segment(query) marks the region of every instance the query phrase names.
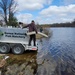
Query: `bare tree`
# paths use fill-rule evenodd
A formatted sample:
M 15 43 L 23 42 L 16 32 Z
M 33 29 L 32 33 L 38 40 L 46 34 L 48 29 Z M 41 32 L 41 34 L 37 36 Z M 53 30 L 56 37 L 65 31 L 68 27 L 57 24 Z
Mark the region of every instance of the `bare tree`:
M 11 20 L 11 18 L 13 18 L 16 11 L 15 9 L 17 5 L 17 2 L 16 4 L 14 0 L 11 0 L 9 4 L 9 9 L 8 7 L 9 13 L 9 23 Z
M 8 5 L 7 4 L 8 0 L 1 0 L 0 4 L 0 8 L 1 8 L 4 20 L 7 25 L 7 10 L 8 6 L 7 8 Z
M 13 15 L 14 17 L 15 11 L 17 4 L 15 1 L 16 0 L 1 0 L 0 5 L 1 10 L 0 11 L 3 17 L 4 21 L 6 24 L 10 23 L 11 19 L 11 17 L 14 18 Z

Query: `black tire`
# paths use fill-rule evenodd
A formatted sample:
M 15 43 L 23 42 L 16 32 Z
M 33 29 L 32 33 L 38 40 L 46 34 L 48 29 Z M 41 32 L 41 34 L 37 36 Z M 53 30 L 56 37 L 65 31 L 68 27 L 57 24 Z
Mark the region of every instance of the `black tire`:
M 18 55 L 23 53 L 25 51 L 24 47 L 20 44 L 17 44 L 12 47 L 12 51 L 13 53 Z
M 2 43 L 0 45 L 0 53 L 5 54 L 9 53 L 10 49 L 10 46 L 8 44 Z

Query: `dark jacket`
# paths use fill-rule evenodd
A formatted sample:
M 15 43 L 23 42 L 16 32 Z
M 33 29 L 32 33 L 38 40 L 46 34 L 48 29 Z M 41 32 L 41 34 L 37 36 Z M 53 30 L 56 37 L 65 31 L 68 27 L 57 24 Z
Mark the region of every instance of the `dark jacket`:
M 29 24 L 23 27 L 24 28 L 29 27 L 29 32 L 35 31 L 37 34 L 37 29 L 35 25 L 36 24 L 30 23 L 32 24 Z

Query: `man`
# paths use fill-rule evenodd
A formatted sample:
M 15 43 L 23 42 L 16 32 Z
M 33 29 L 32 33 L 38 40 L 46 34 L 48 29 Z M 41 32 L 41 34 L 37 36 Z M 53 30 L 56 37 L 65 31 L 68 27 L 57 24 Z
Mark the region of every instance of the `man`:
M 32 20 L 31 23 L 23 27 L 24 28 L 29 27 L 29 32 L 35 31 L 37 34 L 37 31 L 34 20 Z M 29 44 L 27 45 L 31 46 L 31 42 L 33 39 L 34 45 L 35 47 L 36 45 L 36 34 L 32 34 L 31 36 L 30 34 Z
M 21 22 L 20 21 L 18 26 L 21 28 L 22 28 L 23 23 Z

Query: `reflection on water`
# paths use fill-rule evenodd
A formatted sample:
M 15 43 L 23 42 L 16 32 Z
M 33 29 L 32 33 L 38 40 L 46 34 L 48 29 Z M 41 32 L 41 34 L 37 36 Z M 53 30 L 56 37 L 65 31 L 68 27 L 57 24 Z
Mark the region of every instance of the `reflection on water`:
M 50 29 L 54 32 L 52 32 L 52 36 L 51 37 L 47 39 L 43 39 L 42 42 L 42 46 L 43 46 L 40 52 L 44 52 L 42 53 L 45 54 L 50 53 L 50 54 L 54 61 L 55 59 L 57 66 L 55 72 L 55 74 L 53 75 L 75 75 L 75 28 L 52 28 Z
M 50 38 L 49 43 L 48 49 L 51 54 L 54 60 L 55 58 L 56 61 L 58 66 L 57 66 L 56 70 L 58 70 L 58 75 L 75 75 L 75 34 L 74 36 L 75 32 L 75 28 L 52 28 L 53 32 L 53 36 Z

